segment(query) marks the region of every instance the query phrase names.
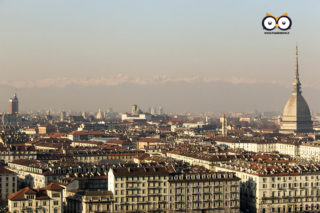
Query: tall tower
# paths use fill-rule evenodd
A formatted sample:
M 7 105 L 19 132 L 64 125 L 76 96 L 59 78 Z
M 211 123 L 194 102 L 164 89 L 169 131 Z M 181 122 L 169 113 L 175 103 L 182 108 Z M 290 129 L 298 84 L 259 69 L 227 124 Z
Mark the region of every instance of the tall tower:
M 135 115 L 139 114 L 139 108 L 135 103 L 133 106 L 132 104 L 131 113 L 131 114 Z
M 296 47 L 296 59 L 295 72 L 295 76 L 293 84 L 291 96 L 287 102 L 284 108 L 282 116 L 280 122 L 280 133 L 300 133 L 313 132 L 313 123 L 311 119 L 311 115 L 309 107 L 303 96 L 302 97 L 301 85 L 299 77 L 298 51 L 298 47 Z
M 65 111 L 61 111 L 60 116 L 60 121 L 62 122 L 66 120 L 66 112 Z
M 162 106 L 159 106 L 158 109 L 158 115 L 163 115 L 164 113 Z
M 226 116 L 224 113 L 224 117 L 220 119 L 222 124 L 222 134 L 223 136 L 227 136 L 227 121 Z
M 100 120 L 103 119 L 101 110 L 100 107 L 96 116 L 96 119 Z
M 9 114 L 14 115 L 14 114 L 18 114 L 18 99 L 16 94 L 14 94 L 14 97 L 10 98 L 9 101 Z

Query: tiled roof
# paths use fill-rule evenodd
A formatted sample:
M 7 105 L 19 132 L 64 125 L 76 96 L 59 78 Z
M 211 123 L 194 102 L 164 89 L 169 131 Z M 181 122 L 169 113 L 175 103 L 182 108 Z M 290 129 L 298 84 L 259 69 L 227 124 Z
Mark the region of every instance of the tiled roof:
M 27 187 L 24 188 L 8 196 L 8 199 L 12 201 L 18 201 L 27 200 L 25 196 L 26 195 L 31 195 L 31 194 L 35 195 L 37 200 L 46 200 L 50 199 L 50 198 L 47 193 L 48 190 L 53 191 L 62 191 L 63 189 L 59 184 L 55 183 L 51 183 L 43 188 L 38 189 L 34 189 Z
M 64 189 L 58 184 L 56 183 L 52 183 L 44 187 L 44 189 L 52 191 L 60 191 Z
M 140 137 L 139 142 L 160 142 L 160 139 L 156 138 L 141 138 Z
M 26 187 L 14 193 L 9 195 L 8 198 L 9 200 L 16 201 L 26 200 L 25 196 L 23 195 L 28 194 L 35 194 L 38 192 L 36 191 L 35 190 L 28 187 Z

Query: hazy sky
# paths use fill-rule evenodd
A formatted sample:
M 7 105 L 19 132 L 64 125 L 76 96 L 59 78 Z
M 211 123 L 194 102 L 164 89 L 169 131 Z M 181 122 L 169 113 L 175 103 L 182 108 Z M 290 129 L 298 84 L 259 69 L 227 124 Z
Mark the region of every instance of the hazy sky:
M 126 110 L 134 103 L 144 106 L 159 105 L 170 111 L 250 111 L 255 109 L 268 110 L 281 110 L 290 94 L 290 87 L 293 80 L 295 53 L 295 45 L 298 41 L 300 53 L 300 68 L 303 93 L 313 111 L 319 111 L 320 103 L 317 96 L 320 90 L 320 81 L 318 67 L 320 56 L 320 2 L 316 0 L 311 1 L 267 1 L 231 0 L 227 1 L 201 0 L 86 0 L 30 0 L 26 1 L 8 0 L 0 0 L 0 110 L 8 111 L 8 98 L 17 91 L 21 104 L 21 108 L 26 110 L 45 108 L 87 110 L 112 107 L 120 111 Z M 262 19 L 267 12 L 277 17 L 287 12 L 293 23 L 289 35 L 265 35 L 261 25 Z

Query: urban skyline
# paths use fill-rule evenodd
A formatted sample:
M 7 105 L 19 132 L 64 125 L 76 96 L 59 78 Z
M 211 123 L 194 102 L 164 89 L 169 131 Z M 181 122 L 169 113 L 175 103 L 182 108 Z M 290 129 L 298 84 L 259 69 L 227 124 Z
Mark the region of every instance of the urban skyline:
M 200 113 L 207 112 L 224 112 L 231 112 L 229 111 L 238 112 L 236 111 L 241 112 L 241 111 L 242 110 L 237 110 L 237 108 L 230 109 L 226 108 L 219 110 L 210 110 L 211 106 L 210 105 L 207 111 L 195 111 L 191 109 L 189 109 L 189 111 L 184 108 L 181 110 L 177 109 L 176 113 L 177 112 L 185 112 L 183 113 L 192 112 Z M 143 96 L 144 103 L 141 99 L 140 101 L 141 104 L 144 108 L 144 112 L 149 112 L 154 106 L 163 107 L 158 103 L 154 105 L 149 105 L 145 103 L 149 101 L 148 97 L 146 100 Z M 61 109 L 57 109 L 53 107 L 48 107 L 50 108 L 45 108 L 40 110 L 52 110 L 60 112 L 61 111 L 88 111 L 88 109 L 76 110 L 78 109 L 66 109 L 66 107 Z M 220 80 L 206 80 L 202 79 L 207 84 L 211 84 L 218 81 Z M 9 99 L 10 106 L 10 110 L 9 114 L 11 111 L 11 103 L 13 99 L 15 100 L 16 98 L 16 94 L 15 92 L 14 98 Z M 297 73 L 298 67 L 298 58 L 296 58 L 296 67 L 294 72 Z M 233 80 L 236 81 L 230 84 L 244 84 L 239 80 Z M 249 111 L 242 111 L 243 112 L 250 112 L 257 111 L 258 108 L 254 108 Z M 277 110 L 273 109 L 274 110 L 269 110 L 269 112 L 278 112 L 283 110 Z M 124 106 L 120 106 L 120 111 L 116 108 L 116 112 L 120 112 L 123 107 Z M 106 106 L 105 109 L 113 109 L 115 108 L 111 107 Z M 247 105 L 249 103 L 248 102 L 244 100 L 241 101 Z M 28 111 L 36 111 L 40 109 L 32 109 Z M 228 95 L 222 95 L 222 97 L 224 97 L 228 98 Z M 261 111 L 261 107 L 259 112 L 268 112 L 268 110 L 264 111 Z M 98 96 L 96 97 L 101 99 L 101 95 L 96 95 Z M 250 84 L 255 84 L 255 82 L 250 82 L 252 83 L 246 82 Z M 223 99 L 222 101 L 221 99 L 220 103 L 224 103 Z M 194 100 L 194 98 L 188 97 L 190 99 Z M 313 113 L 317 113 L 317 111 L 312 111 Z M 178 98 L 181 98 L 181 96 L 177 95 Z M 183 82 L 185 83 L 189 83 L 188 80 L 187 82 Z M 26 112 L 29 110 L 28 109 L 24 111 Z M 161 79 L 165 81 L 167 80 L 165 79 Z M 175 85 L 178 82 L 174 82 Z M 243 95 L 247 96 L 249 95 L 245 94 Z M 73 101 L 73 98 L 71 98 L 71 101 Z M 168 81 L 172 84 L 173 82 Z M 241 95 L 239 98 L 242 99 Z M 272 105 L 275 106 L 274 102 Z M 164 101 L 163 103 L 168 103 Z M 200 101 L 196 103 L 201 103 Z M 254 100 L 257 102 L 257 99 Z M 196 80 L 198 79 L 194 79 L 192 80 Z M 100 111 L 101 107 L 99 107 Z M 249 97 L 252 98 L 252 96 Z

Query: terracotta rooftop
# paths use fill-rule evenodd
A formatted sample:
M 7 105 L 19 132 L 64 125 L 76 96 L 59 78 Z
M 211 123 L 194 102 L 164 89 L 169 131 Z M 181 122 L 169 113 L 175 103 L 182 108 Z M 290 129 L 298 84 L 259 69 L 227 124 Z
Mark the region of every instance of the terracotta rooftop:
M 25 195 L 30 195 L 32 194 L 36 196 L 35 198 L 38 200 L 47 200 L 51 198 L 48 196 L 46 191 L 48 190 L 53 191 L 62 191 L 63 188 L 56 183 L 52 183 L 44 187 L 45 188 L 34 189 L 27 187 L 24 188 L 8 196 L 8 199 L 12 201 L 18 201 L 27 200 Z
M 160 142 L 161 140 L 157 138 L 141 138 L 140 137 L 139 142 Z
M 56 191 L 60 191 L 64 189 L 58 184 L 56 183 L 52 183 L 44 187 L 45 190 Z

